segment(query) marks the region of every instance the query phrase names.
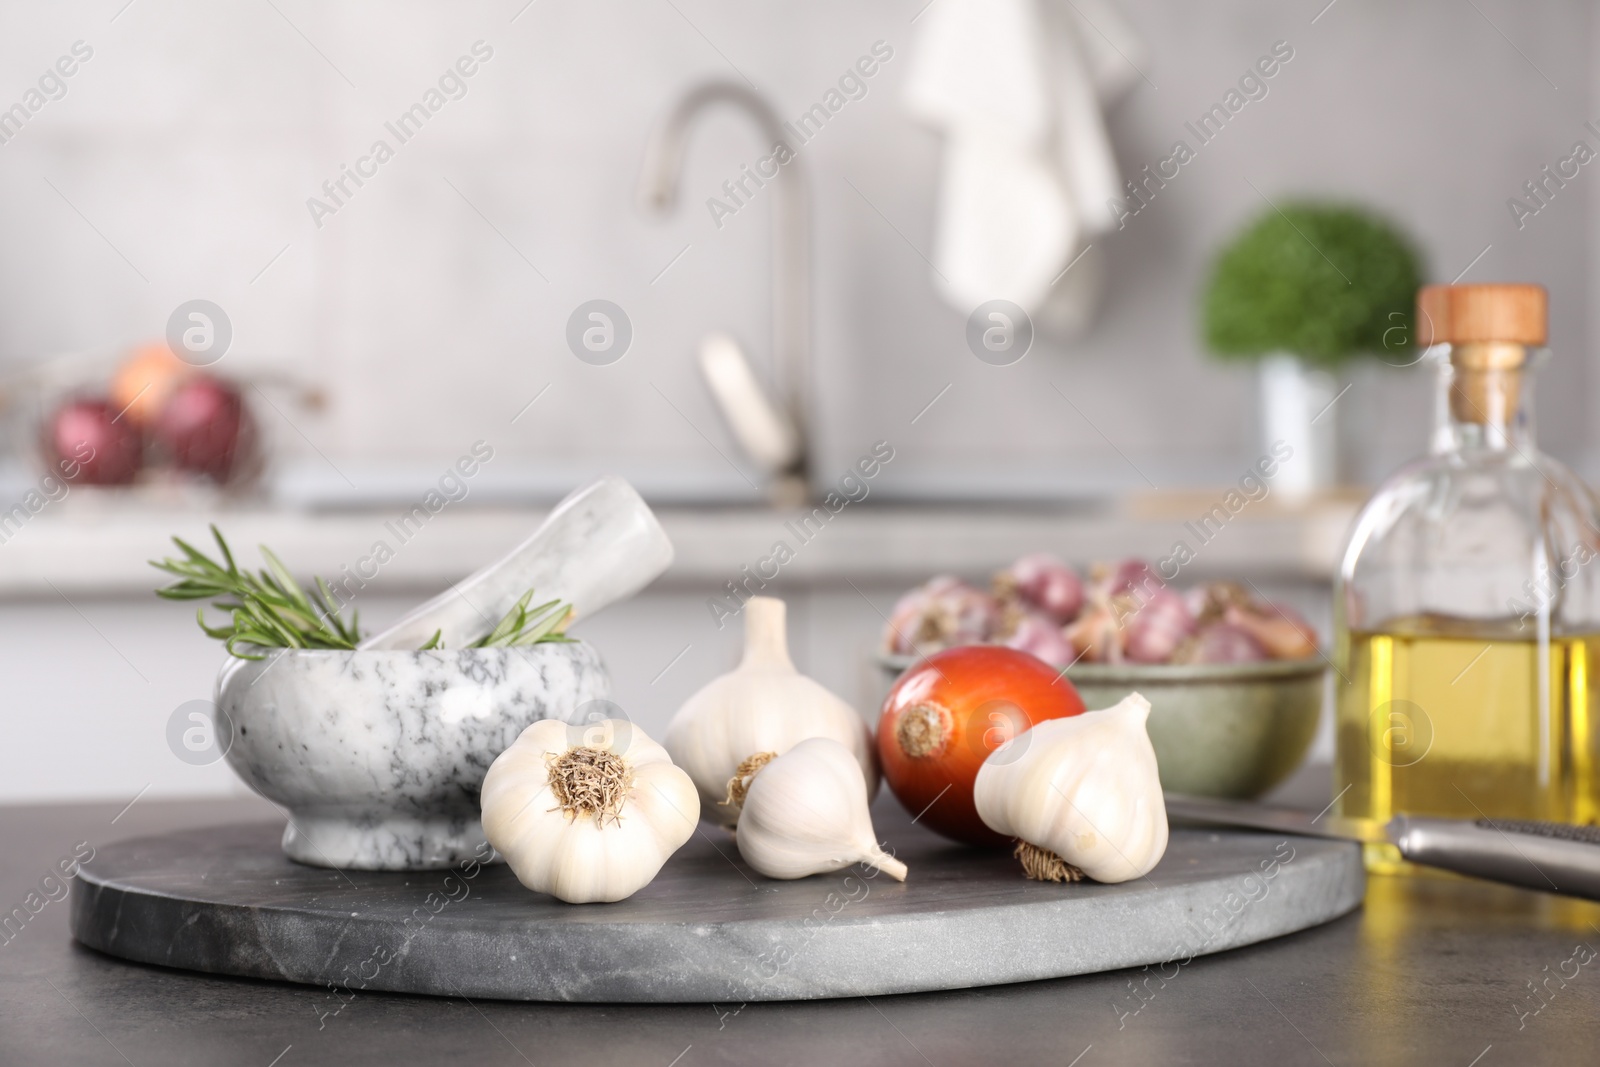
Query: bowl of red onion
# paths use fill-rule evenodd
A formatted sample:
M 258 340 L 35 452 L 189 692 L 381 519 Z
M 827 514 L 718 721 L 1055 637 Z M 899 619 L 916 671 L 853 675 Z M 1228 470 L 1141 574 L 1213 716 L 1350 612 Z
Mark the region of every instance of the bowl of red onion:
M 919 658 L 944 648 L 973 644 L 1000 644 L 1029 652 L 1065 672 L 1090 709 L 1110 706 L 1135 689 L 1152 701 L 1148 729 L 1165 790 L 1203 796 L 1253 798 L 1265 793 L 1295 770 L 1312 742 L 1322 710 L 1326 666 L 1315 630 L 1293 608 L 1261 598 L 1250 586 L 1220 580 L 1177 590 L 1145 562 L 1135 560 L 1091 566 L 1087 578 L 1049 554 L 1034 552 L 994 575 L 988 591 L 952 576 L 938 576 L 901 597 L 886 625 L 878 657 L 888 683 Z

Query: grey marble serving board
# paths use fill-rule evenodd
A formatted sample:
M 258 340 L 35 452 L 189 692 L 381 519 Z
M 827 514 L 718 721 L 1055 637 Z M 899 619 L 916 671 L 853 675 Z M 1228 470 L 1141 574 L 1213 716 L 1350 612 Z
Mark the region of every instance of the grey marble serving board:
M 296 865 L 279 850 L 280 826 L 265 823 L 215 827 L 134 840 L 103 848 L 85 868 L 71 898 L 73 935 L 88 947 L 141 963 L 331 987 L 330 1009 L 360 989 L 522 1000 L 618 1002 L 741 1002 L 873 995 L 1003 984 L 1157 963 L 1169 977 L 1191 957 L 1258 942 L 1328 921 L 1360 905 L 1366 885 L 1358 845 L 1254 833 L 1174 830 L 1167 854 L 1148 878 L 1119 885 L 1037 883 L 1025 880 L 1009 854 L 954 846 L 919 826 L 888 800 L 873 813 L 879 834 L 910 867 L 906 884 L 855 869 L 789 882 L 769 881 L 743 865 L 727 832 L 706 824 L 645 889 L 623 903 L 571 906 L 521 888 L 504 865 L 413 873 L 338 871 Z

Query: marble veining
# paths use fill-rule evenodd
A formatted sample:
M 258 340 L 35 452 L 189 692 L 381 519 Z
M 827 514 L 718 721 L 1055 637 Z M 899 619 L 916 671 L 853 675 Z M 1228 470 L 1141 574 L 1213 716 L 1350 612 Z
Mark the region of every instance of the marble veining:
M 552 718 L 573 722 L 585 703 L 610 696 L 610 680 L 597 650 L 582 641 L 513 648 L 424 651 L 362 651 L 285 650 L 260 661 L 230 661 L 218 677 L 215 703 L 233 730 L 227 761 L 250 787 L 287 810 L 290 820 L 283 837 L 283 849 L 292 859 L 316 866 L 381 870 L 446 868 L 470 859 L 484 843 L 477 796 L 490 763 L 532 722 Z

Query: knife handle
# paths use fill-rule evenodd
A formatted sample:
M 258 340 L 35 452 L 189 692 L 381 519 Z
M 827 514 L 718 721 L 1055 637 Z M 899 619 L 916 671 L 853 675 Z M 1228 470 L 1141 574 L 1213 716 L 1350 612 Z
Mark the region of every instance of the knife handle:
M 1390 837 L 1405 859 L 1411 862 L 1522 887 L 1600 900 L 1600 829 L 1552 823 L 1481 820 L 1477 823 L 1460 820 L 1426 818 L 1400 815 L 1390 823 Z

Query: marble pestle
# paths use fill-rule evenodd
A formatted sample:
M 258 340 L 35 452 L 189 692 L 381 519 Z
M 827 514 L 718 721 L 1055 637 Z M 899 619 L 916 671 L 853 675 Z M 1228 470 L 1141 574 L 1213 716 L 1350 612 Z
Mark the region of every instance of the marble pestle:
M 438 630 L 446 648 L 463 648 L 489 631 L 529 588 L 535 589 L 534 604 L 557 598 L 574 605 L 575 621 L 582 621 L 612 603 L 633 596 L 663 572 L 673 560 L 673 547 L 649 507 L 629 483 L 617 476 L 604 476 L 579 488 L 562 500 L 533 534 L 505 556 L 408 613 L 394 625 L 360 642 L 360 649 L 416 650 Z

